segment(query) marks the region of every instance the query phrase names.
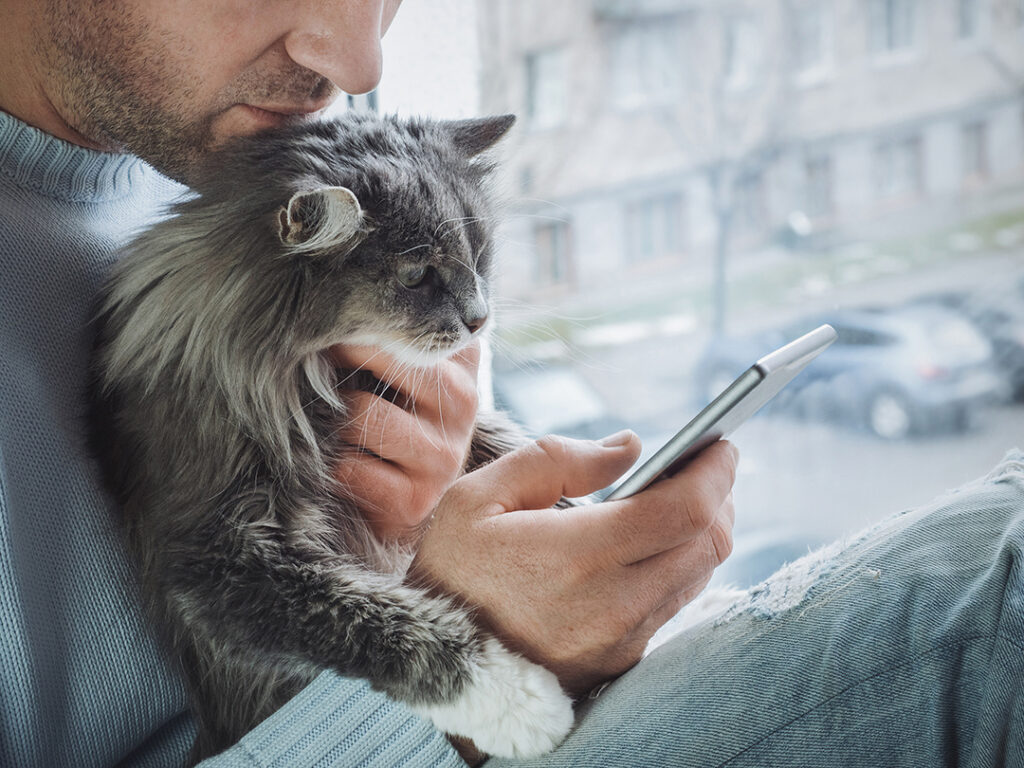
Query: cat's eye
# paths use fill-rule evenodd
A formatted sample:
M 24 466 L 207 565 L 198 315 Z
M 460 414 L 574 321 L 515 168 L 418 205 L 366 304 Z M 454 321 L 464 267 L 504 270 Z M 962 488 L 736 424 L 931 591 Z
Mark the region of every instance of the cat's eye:
M 414 288 L 423 283 L 426 278 L 429 268 L 425 265 L 409 265 L 398 269 L 398 279 L 401 284 L 408 288 Z

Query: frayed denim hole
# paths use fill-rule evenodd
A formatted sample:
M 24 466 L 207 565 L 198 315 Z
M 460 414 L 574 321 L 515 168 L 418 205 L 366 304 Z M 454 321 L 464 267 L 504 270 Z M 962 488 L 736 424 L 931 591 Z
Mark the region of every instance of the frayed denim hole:
M 741 615 L 748 614 L 757 618 L 770 619 L 781 613 L 794 609 L 806 601 L 812 594 L 812 589 L 834 570 L 836 557 L 854 542 L 837 541 L 809 553 L 803 557 L 782 566 L 777 572 L 761 583 L 748 589 L 744 598 L 736 602 L 715 621 L 714 626 L 720 626 Z

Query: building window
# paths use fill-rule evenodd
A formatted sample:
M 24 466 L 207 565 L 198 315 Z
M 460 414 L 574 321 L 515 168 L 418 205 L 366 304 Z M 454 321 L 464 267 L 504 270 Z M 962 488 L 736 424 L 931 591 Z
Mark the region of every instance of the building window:
M 832 158 L 827 155 L 819 155 L 806 158 L 804 164 L 804 193 L 803 210 L 810 219 L 817 219 L 832 215 L 834 211 L 834 187 Z
M 832 67 L 833 51 L 833 37 L 831 7 L 826 2 L 807 2 L 795 8 L 793 17 L 794 55 L 794 65 L 797 75 L 803 78 L 820 76 Z
M 736 189 L 734 215 L 734 222 L 738 232 L 742 234 L 754 234 L 763 231 L 767 225 L 768 218 L 764 176 L 759 172 L 753 172 L 740 177 L 736 183 Z
M 725 27 L 724 54 L 724 71 L 726 87 L 732 90 L 743 90 L 749 88 L 754 84 L 758 69 L 761 64 L 761 47 L 762 43 L 760 30 L 752 17 L 734 17 L 727 20 Z
M 526 117 L 531 128 L 546 128 L 555 127 L 564 123 L 567 115 L 568 73 L 566 52 L 562 49 L 551 49 L 528 54 L 525 59 L 526 75 Z
M 625 210 L 626 259 L 630 262 L 639 262 L 650 261 L 680 254 L 683 250 L 684 208 L 682 195 L 678 193 L 669 193 L 662 195 L 649 197 L 627 203 Z
M 572 277 L 569 249 L 569 224 L 564 221 L 553 221 L 536 225 L 534 229 L 534 244 L 536 257 L 535 272 L 538 283 L 545 285 L 554 285 L 568 283 Z
M 920 195 L 923 191 L 922 156 L 922 142 L 919 136 L 882 141 L 875 148 L 875 171 L 876 189 L 880 199 L 896 199 Z
M 629 109 L 655 104 L 673 103 L 678 100 L 684 84 L 684 72 L 682 64 L 682 53 L 687 48 L 683 45 L 681 24 L 675 18 L 656 18 L 631 21 L 616 25 L 610 39 L 610 79 L 616 106 Z
M 969 40 L 978 36 L 980 24 L 981 8 L 980 0 L 954 0 L 956 5 L 957 25 L 957 35 L 959 40 Z
M 965 124 L 962 129 L 963 180 L 967 183 L 981 181 L 989 177 L 988 127 L 985 122 L 980 120 Z
M 905 51 L 913 48 L 915 40 L 916 5 L 914 0 L 868 0 L 868 20 L 869 50 L 875 54 L 884 54 Z

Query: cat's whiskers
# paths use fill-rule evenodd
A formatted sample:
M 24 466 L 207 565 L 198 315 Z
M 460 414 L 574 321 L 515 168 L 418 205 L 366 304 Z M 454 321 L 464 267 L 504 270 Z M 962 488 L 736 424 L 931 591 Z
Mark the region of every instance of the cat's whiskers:
M 456 266 L 464 268 L 472 274 L 476 281 L 483 283 L 488 282 L 486 278 L 478 272 L 474 265 L 465 262 L 455 256 L 442 251 L 441 255 L 453 261 Z
M 444 387 L 444 394 L 447 395 L 447 390 L 444 384 L 443 377 L 437 376 L 437 382 L 438 404 L 438 413 L 442 438 L 447 448 L 451 450 L 451 442 L 448 437 L 444 419 L 444 414 L 442 392 Z M 438 351 L 438 365 L 440 365 L 441 359 L 441 355 Z
M 421 433 L 428 442 L 435 448 L 437 447 L 432 438 L 428 433 L 423 423 L 416 412 L 416 398 L 411 399 L 411 414 L 415 417 L 415 421 Z M 426 375 L 427 371 L 426 367 L 420 367 L 415 384 L 417 395 L 422 387 L 422 382 Z
M 395 255 L 401 256 L 416 250 L 423 248 L 432 248 L 432 243 L 424 243 L 412 247 L 400 252 Z
M 392 355 L 392 360 L 384 370 L 379 380 L 381 385 L 376 388 L 374 394 L 381 395 L 390 388 L 403 394 L 411 412 L 415 416 L 415 402 L 423 378 L 426 374 L 426 368 L 401 359 Z M 397 346 L 415 347 L 419 341 L 433 332 L 428 330 L 422 332 L 410 340 L 397 340 L 386 345 L 356 370 L 362 369 L 381 354 L 392 351 Z M 369 424 L 364 420 L 356 444 L 359 450 L 366 450 Z M 420 419 L 416 418 L 417 423 L 424 436 L 434 449 L 438 446 L 425 429 Z M 389 409 L 381 427 L 381 443 L 392 413 Z M 353 425 L 357 419 L 353 418 L 344 424 L 337 426 L 332 435 Z M 407 381 L 404 393 L 401 387 L 394 386 L 400 379 Z M 438 364 L 447 356 L 438 352 Z M 342 381 L 348 380 L 355 371 Z
M 465 227 L 472 223 L 479 221 L 484 221 L 488 218 L 494 219 L 495 217 L 465 216 L 467 217 L 454 217 L 444 220 L 438 224 L 433 233 L 434 237 L 438 237 L 438 231 L 446 224 L 455 223 L 460 225 L 460 229 Z M 445 233 L 446 235 L 450 233 Z
M 421 433 L 434 450 L 439 447 L 424 426 L 423 420 L 418 417 L 415 404 L 422 388 L 422 383 L 428 372 L 430 366 L 414 366 L 410 364 L 408 368 L 413 371 L 413 377 L 409 384 L 407 400 L 411 414 L 415 417 L 415 421 Z M 410 342 L 414 343 L 425 336 L 429 335 L 432 331 L 424 331 Z M 439 351 L 435 365 L 439 366 L 446 356 Z M 441 416 L 443 433 L 443 415 L 439 406 L 439 413 Z
M 375 360 L 380 356 L 384 354 L 389 354 L 394 348 L 407 343 L 404 339 L 396 339 L 380 346 L 374 354 L 350 372 L 351 373 L 339 381 L 337 386 L 341 386 Z
M 394 361 L 385 369 L 380 380 L 381 384 L 380 391 L 375 393 L 381 395 L 389 389 L 394 389 L 393 384 L 400 378 L 404 378 L 408 365 L 395 357 Z M 383 422 L 380 427 L 380 442 L 383 444 L 388 422 L 390 421 L 393 411 L 389 408 L 386 412 Z M 399 393 L 401 393 L 401 389 L 396 389 Z
M 388 354 L 396 348 L 408 344 L 404 339 L 397 339 L 384 344 L 373 354 L 336 384 L 336 388 L 340 388 L 353 377 L 382 355 Z M 347 408 L 344 413 L 350 418 L 337 424 L 331 431 L 329 436 L 333 438 L 337 434 L 350 428 L 355 424 L 358 416 L 349 413 Z M 355 446 L 360 451 L 365 450 L 365 421 L 361 428 L 360 434 Z M 309 402 L 310 406 L 316 400 Z

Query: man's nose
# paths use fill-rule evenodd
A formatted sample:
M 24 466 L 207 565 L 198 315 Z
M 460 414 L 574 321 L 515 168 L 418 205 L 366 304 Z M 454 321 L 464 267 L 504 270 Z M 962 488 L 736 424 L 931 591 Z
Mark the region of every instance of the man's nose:
M 352 94 L 367 93 L 379 83 L 382 67 L 380 41 L 402 0 L 306 0 L 294 4 L 294 26 L 284 39 L 286 52 L 294 62 L 327 78 L 343 91 Z

